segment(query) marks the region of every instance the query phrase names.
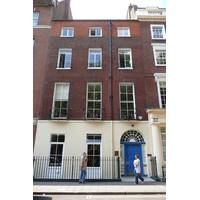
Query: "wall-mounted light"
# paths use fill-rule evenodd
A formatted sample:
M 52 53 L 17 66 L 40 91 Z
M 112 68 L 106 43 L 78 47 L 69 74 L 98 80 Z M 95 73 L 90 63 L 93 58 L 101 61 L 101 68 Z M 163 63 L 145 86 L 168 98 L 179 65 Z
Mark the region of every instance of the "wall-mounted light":
M 131 127 L 134 127 L 134 124 L 132 124 Z
M 142 120 L 143 117 L 142 116 L 138 116 L 138 119 L 141 120 Z

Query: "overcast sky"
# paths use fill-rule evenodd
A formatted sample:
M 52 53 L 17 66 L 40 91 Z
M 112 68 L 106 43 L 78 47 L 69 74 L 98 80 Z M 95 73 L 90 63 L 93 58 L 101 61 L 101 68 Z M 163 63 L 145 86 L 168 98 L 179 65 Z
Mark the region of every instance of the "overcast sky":
M 130 3 L 136 5 L 140 7 L 155 6 L 162 8 L 166 8 L 166 0 L 71 0 L 71 7 L 72 11 L 73 19 L 126 19 L 127 10 Z

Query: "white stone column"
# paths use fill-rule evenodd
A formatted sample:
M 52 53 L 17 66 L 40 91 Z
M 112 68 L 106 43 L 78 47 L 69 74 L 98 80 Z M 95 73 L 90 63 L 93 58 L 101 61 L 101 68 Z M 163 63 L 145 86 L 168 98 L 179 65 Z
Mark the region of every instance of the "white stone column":
M 162 176 L 162 153 L 160 136 L 158 124 L 154 123 L 152 123 L 151 126 L 152 139 L 153 155 L 151 156 L 156 156 L 157 164 L 157 168 L 158 176 Z

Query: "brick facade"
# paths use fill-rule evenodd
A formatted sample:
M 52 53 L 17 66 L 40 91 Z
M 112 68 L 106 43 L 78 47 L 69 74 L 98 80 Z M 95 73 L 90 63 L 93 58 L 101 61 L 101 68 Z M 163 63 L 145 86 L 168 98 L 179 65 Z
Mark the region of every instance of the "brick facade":
M 40 119 L 48 119 L 50 110 L 52 106 L 55 82 L 70 82 L 69 99 L 69 111 L 68 120 L 82 120 L 84 115 L 84 110 L 86 107 L 87 82 L 102 82 L 102 107 L 104 110 L 103 120 L 110 120 L 110 82 L 109 75 L 110 77 L 109 44 L 109 31 L 108 20 L 86 20 L 60 21 L 53 21 L 50 35 L 48 56 L 47 67 L 43 97 L 42 98 L 42 107 L 40 115 Z M 112 20 L 112 68 L 113 80 L 112 84 L 113 90 L 113 120 L 119 120 L 119 110 L 120 106 L 119 97 L 119 83 L 134 83 L 136 107 L 137 114 L 143 116 L 143 119 L 147 119 L 147 115 L 145 111 L 146 105 L 145 84 L 142 57 L 142 45 L 140 29 L 140 25 L 138 21 Z M 72 49 L 72 62 L 70 70 L 60 70 L 56 69 L 58 57 L 59 48 L 68 48 Z M 130 48 L 132 52 L 132 62 L 135 69 L 118 69 L 118 48 Z M 87 69 L 88 63 L 88 48 L 102 48 L 102 69 Z M 74 37 L 68 38 L 60 37 L 62 27 L 74 27 Z M 89 37 L 89 27 L 102 27 L 102 37 L 94 37 L 96 38 Z M 131 37 L 117 37 L 117 27 L 130 27 L 130 33 Z

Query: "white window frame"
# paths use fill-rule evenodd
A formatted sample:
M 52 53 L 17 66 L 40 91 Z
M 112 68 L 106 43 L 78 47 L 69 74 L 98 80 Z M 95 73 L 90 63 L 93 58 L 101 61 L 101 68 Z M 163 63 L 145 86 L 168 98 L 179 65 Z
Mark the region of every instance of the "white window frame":
M 59 49 L 58 55 L 57 68 L 55 69 L 62 70 L 67 70 L 71 69 L 72 61 L 72 49 Z M 65 55 L 70 53 L 71 54 L 70 67 L 66 67 L 62 68 L 58 67 L 60 66 L 60 56 L 63 52 L 63 55 L 65 52 Z M 65 58 L 66 60 L 66 57 Z
M 89 30 L 89 37 L 102 37 L 102 27 L 90 27 Z M 95 35 L 92 35 L 91 34 L 91 30 L 95 30 Z M 97 30 L 100 30 L 100 35 L 96 35 L 97 34 Z
M 132 52 L 131 48 L 119 48 L 118 51 L 118 69 L 127 69 L 125 70 L 129 69 L 133 69 L 132 56 Z M 119 56 L 121 51 L 126 51 L 124 52 L 129 51 L 128 55 L 130 55 L 130 64 L 131 66 L 130 67 L 126 67 L 126 62 L 124 57 L 125 65 L 125 67 L 121 67 L 120 64 L 120 56 Z M 127 53 L 124 53 L 125 56 Z
M 102 49 L 100 48 L 89 48 L 88 53 L 88 68 L 86 69 L 102 69 Z M 94 67 L 90 67 L 90 53 L 95 52 L 95 51 L 98 52 L 99 51 L 101 55 L 100 64 L 100 66 L 98 67 L 96 67 L 96 57 L 95 55 L 94 63 L 95 63 Z
M 74 37 L 74 27 L 62 27 L 61 30 L 61 36 L 59 37 Z M 73 30 L 73 32 L 72 36 L 70 35 L 69 34 L 69 30 Z M 67 35 L 63 35 L 63 31 L 66 30 L 67 30 Z
M 166 38 L 165 30 L 165 26 L 161 24 L 152 24 L 150 25 L 151 33 L 151 38 L 154 40 L 165 40 Z M 163 38 L 154 38 L 153 29 L 155 28 L 161 28 L 162 30 Z
M 69 95 L 70 87 L 70 83 L 66 82 L 56 82 L 54 85 L 54 92 L 52 106 L 51 119 L 65 119 L 67 120 L 68 115 L 69 101 Z M 57 117 L 54 117 L 55 102 L 56 94 L 56 86 L 59 85 L 65 85 L 63 84 L 68 85 L 68 89 L 67 93 L 68 91 L 67 98 L 67 109 L 66 107 L 67 111 L 66 117 L 59 117 L 61 116 Z
M 165 160 L 164 158 L 164 154 L 163 147 L 164 149 L 163 144 L 164 139 L 163 141 L 162 139 L 162 135 L 165 135 L 166 138 L 166 126 L 161 126 L 160 129 L 161 145 L 162 151 L 162 155 L 163 163 L 166 163 L 166 139 L 165 142 Z M 161 128 L 165 128 L 165 132 L 163 132 L 162 133 Z
M 153 52 L 154 58 L 155 66 L 166 66 L 166 62 L 165 64 L 157 64 L 156 58 L 156 54 L 158 51 L 163 52 L 165 52 L 165 61 L 166 59 L 166 43 L 153 43 L 151 44 L 153 48 Z
M 95 145 L 93 144 L 100 145 L 100 167 L 91 167 L 87 167 L 87 171 L 88 175 L 87 173 L 88 178 L 102 178 L 102 160 L 101 162 L 102 156 L 102 148 L 103 134 L 101 133 L 86 133 L 86 151 L 88 154 L 88 144 L 91 145 Z M 94 136 L 97 135 L 101 136 L 101 142 L 90 142 L 92 141 L 87 142 L 87 136 L 89 136 L 90 135 Z M 95 168 L 98 169 L 94 171 Z
M 118 27 L 117 30 L 117 37 L 131 37 L 130 34 L 130 27 Z M 125 31 L 128 31 L 128 35 L 125 35 Z M 119 31 L 122 31 L 122 33 L 120 36 Z
M 162 108 L 162 101 L 160 91 L 160 84 L 161 82 L 165 82 L 166 84 L 166 73 L 156 73 L 154 74 L 155 78 L 155 82 L 157 82 L 157 90 L 159 102 L 159 107 Z
M 100 82 L 88 82 L 87 85 L 86 101 L 86 109 L 85 118 L 89 120 L 95 120 L 93 119 L 100 120 L 102 119 L 102 83 Z M 88 111 L 88 107 L 87 104 L 88 106 L 88 86 L 90 85 L 100 85 L 101 91 L 101 93 L 100 100 L 94 100 L 93 99 L 94 103 L 96 101 L 100 102 L 100 117 L 98 118 L 93 118 L 95 117 L 91 118 L 88 118 L 87 115 Z M 93 106 L 93 111 L 95 109 Z M 89 100 L 89 101 L 93 101 L 91 100 Z
M 136 118 L 136 105 L 135 96 L 135 92 L 134 83 L 119 83 L 119 96 L 120 110 L 120 120 L 135 120 Z M 121 103 L 124 102 L 125 103 L 132 102 L 134 107 L 133 113 L 134 111 L 134 119 L 126 119 L 128 118 L 123 119 L 121 113 Z M 133 102 L 131 101 L 121 101 L 121 97 L 120 86 L 133 86 Z M 127 110 L 128 112 L 128 107 Z
M 33 27 L 37 26 L 38 24 L 39 16 L 39 12 L 33 12 Z M 38 18 L 34 18 L 34 14 L 38 14 Z M 37 23 L 34 24 L 34 19 L 36 21 L 37 19 Z

